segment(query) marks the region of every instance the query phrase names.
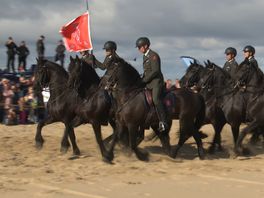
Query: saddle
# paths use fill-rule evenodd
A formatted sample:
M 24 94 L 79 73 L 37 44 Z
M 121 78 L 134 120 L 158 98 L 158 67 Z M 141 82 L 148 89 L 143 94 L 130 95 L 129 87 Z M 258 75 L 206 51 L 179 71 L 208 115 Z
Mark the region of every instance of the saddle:
M 162 94 L 162 101 L 168 112 L 170 112 L 174 113 L 176 110 L 176 95 L 169 91 L 164 91 Z M 145 97 L 146 105 L 150 107 L 154 107 L 154 104 L 152 94 L 152 90 L 146 88 L 145 90 L 144 88 L 144 93 Z

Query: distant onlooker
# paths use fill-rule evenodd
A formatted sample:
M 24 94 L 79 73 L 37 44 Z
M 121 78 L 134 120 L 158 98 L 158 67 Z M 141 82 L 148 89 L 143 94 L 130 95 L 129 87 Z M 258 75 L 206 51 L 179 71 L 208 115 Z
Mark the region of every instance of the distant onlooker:
M 171 86 L 170 90 L 174 90 L 182 87 L 180 85 L 180 81 L 181 80 L 177 79 L 175 80 L 175 84 Z
M 36 113 L 37 105 L 37 99 L 34 94 L 32 85 L 31 87 L 28 88 L 28 92 L 26 96 L 25 94 L 24 100 L 25 98 L 25 102 L 28 108 L 28 121 L 30 121 L 32 123 L 36 123 L 37 121 Z
M 42 35 L 41 35 L 36 44 L 38 57 L 39 59 L 43 59 L 44 58 L 45 48 L 44 41 L 45 37 Z
M 7 111 L 6 120 L 5 124 L 8 125 L 16 125 L 17 123 L 17 115 L 14 109 L 12 108 L 11 108 Z
M 55 62 L 56 61 L 60 61 L 61 66 L 64 67 L 64 63 L 65 53 L 66 48 L 65 47 L 62 40 L 60 40 L 56 48 Z
M 175 87 L 177 88 L 181 88 L 180 81 L 181 80 L 177 79 L 175 81 Z
M 13 37 L 9 37 L 7 43 L 6 41 L 7 53 L 7 71 L 10 72 L 10 64 L 14 73 L 15 73 L 15 69 L 14 64 L 16 51 L 17 47 L 12 38 Z
M 168 92 L 171 88 L 172 86 L 172 81 L 173 80 L 170 79 L 166 80 L 166 89 Z
M 27 113 L 26 106 L 25 98 L 23 97 L 21 97 L 18 102 L 19 110 L 19 124 L 27 124 L 27 115 L 28 117 Z
M 25 41 L 22 41 L 20 45 L 17 49 L 18 59 L 18 70 L 21 70 L 23 67 L 23 70 L 26 70 L 26 59 L 30 52 L 29 51 L 29 50 L 26 45 Z
M 14 93 L 11 88 L 10 81 L 6 79 L 4 79 L 2 80 L 3 88 L 3 92 L 4 102 L 5 118 L 7 118 L 8 112 L 9 110 L 12 106 L 12 104 Z

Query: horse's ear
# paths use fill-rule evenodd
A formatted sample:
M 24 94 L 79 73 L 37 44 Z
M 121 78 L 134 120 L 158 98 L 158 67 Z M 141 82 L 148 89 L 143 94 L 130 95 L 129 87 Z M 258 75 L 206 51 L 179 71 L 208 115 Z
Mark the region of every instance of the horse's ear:
M 204 60 L 205 67 L 208 67 L 208 63 L 205 61 Z
M 73 62 L 74 60 L 72 56 L 70 54 L 70 62 Z

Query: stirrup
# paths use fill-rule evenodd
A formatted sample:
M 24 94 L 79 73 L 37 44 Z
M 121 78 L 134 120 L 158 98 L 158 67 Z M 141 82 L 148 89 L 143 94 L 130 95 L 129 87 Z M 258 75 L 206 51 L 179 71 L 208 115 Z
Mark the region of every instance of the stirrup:
M 163 122 L 159 122 L 159 126 L 158 130 L 161 132 L 164 132 L 166 130 L 165 123 Z

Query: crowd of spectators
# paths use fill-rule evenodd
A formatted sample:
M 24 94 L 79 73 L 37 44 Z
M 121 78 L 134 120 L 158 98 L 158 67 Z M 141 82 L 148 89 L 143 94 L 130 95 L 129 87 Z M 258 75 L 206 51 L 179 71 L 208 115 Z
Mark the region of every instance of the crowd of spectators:
M 7 125 L 26 124 L 37 123 L 44 116 L 40 116 L 40 109 L 45 109 L 39 106 L 39 99 L 34 93 L 33 87 L 34 77 L 31 72 L 22 72 L 15 74 L 2 74 L 0 84 L 0 122 Z

